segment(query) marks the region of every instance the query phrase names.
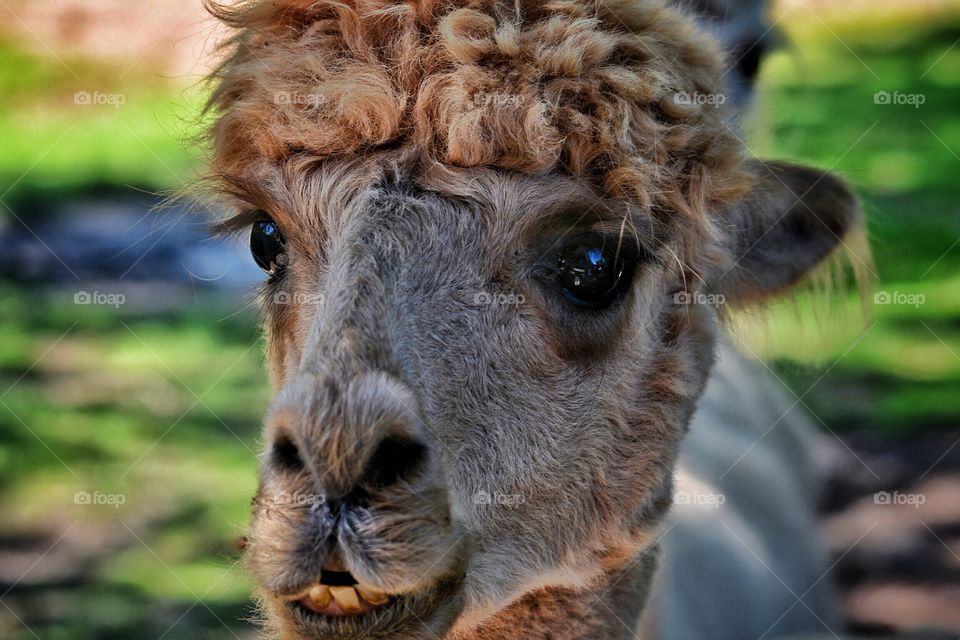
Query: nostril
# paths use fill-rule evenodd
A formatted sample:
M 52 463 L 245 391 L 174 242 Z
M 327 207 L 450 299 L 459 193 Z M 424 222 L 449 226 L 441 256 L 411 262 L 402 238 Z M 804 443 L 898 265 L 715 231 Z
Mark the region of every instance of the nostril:
M 364 484 L 373 487 L 385 487 L 413 477 L 425 463 L 427 456 L 427 449 L 422 443 L 407 438 L 392 436 L 386 438 L 381 442 L 371 458 L 363 478 Z
M 270 457 L 273 464 L 278 469 L 296 472 L 302 471 L 305 467 L 296 444 L 287 436 L 281 436 L 274 441 L 271 448 Z

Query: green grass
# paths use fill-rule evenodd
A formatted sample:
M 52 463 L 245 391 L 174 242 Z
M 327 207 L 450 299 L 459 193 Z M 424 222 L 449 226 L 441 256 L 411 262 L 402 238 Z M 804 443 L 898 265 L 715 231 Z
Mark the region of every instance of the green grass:
M 250 585 L 237 563 L 236 542 L 244 532 L 255 487 L 260 416 L 267 405 L 267 386 L 255 319 L 246 313 L 223 320 L 235 310 L 216 301 L 161 317 L 139 316 L 97 307 L 76 307 L 64 293 L 1 285 L 0 314 L 3 318 L 0 366 L 0 501 L 4 506 L 3 537 L 29 537 L 42 547 L 55 543 L 45 532 L 47 526 L 70 528 L 63 545 L 81 546 L 65 561 L 82 588 L 52 579 L 35 587 L 58 595 L 64 606 L 77 607 L 61 628 L 37 612 L 31 626 L 45 637 L 94 638 L 113 637 L 157 637 L 200 597 L 234 627 L 246 613 Z M 204 616 L 192 616 L 178 626 L 176 635 L 225 632 L 204 607 Z M 78 492 L 103 497 L 77 504 Z M 31 580 L 27 578 L 21 592 L 29 603 Z
M 868 428 L 902 433 L 957 427 L 960 403 L 955 390 L 960 382 L 960 255 L 960 149 L 960 119 L 955 111 L 960 92 L 960 11 L 934 21 L 912 21 L 894 15 L 886 22 L 875 15 L 862 31 L 841 24 L 830 30 L 807 23 L 788 24 L 803 43 L 769 58 L 763 69 L 763 90 L 756 110 L 757 132 L 750 142 L 759 155 L 794 159 L 837 171 L 854 185 L 864 204 L 874 261 L 871 272 L 873 291 L 899 296 L 903 304 L 873 304 L 867 319 L 859 315 L 860 301 L 856 293 L 843 294 L 828 312 L 803 296 L 799 301 L 774 305 L 762 319 L 747 319 L 739 334 L 749 348 L 776 361 L 781 374 L 804 399 L 821 418 L 835 429 Z M 875 104 L 874 95 L 881 91 L 924 96 L 921 106 Z
M 19 214 L 32 215 L 31 205 L 51 195 L 64 198 L 80 190 L 106 185 L 128 185 L 148 189 L 162 189 L 181 186 L 194 176 L 200 154 L 188 152 L 188 141 L 199 132 L 199 116 L 204 98 L 203 86 L 182 87 L 157 78 L 132 76 L 124 79 L 116 69 L 80 60 L 70 62 L 69 69 L 57 60 L 26 53 L 16 42 L 0 40 L 0 138 L 4 141 L 4 151 L 0 156 L 0 195 Z M 78 103 L 78 95 L 89 95 L 91 104 Z M 8 215 L 0 208 L 0 216 Z
M 3 509 L 2 538 L 33 540 L 42 552 L 73 522 L 69 578 L 27 578 L 7 600 L 23 608 L 40 637 L 69 639 L 158 637 L 189 608 L 189 612 L 169 637 L 224 637 L 217 616 L 232 625 L 246 610 L 249 585 L 235 563 L 235 539 L 243 532 L 254 487 L 259 424 L 268 394 L 255 318 L 248 313 L 228 317 L 241 302 L 206 301 L 174 313 L 150 315 L 70 304 L 71 294 L 4 283 L 0 285 L 0 498 Z M 838 171 L 854 183 L 867 211 L 878 290 L 923 297 L 923 304 L 875 305 L 870 318 L 859 320 L 860 301 L 853 291 L 841 290 L 831 313 L 818 312 L 810 298 L 771 306 L 763 321 L 746 319 L 739 334 L 746 348 L 774 359 L 777 372 L 833 430 L 861 428 L 912 434 L 957 427 L 960 411 L 960 244 L 960 119 L 956 111 L 960 89 L 959 11 L 933 21 L 900 16 L 894 21 L 871 17 L 866 29 L 832 25 L 842 42 L 816 22 L 786 22 L 799 44 L 767 61 L 749 142 L 758 155 L 795 159 Z M 191 123 L 202 101 L 202 92 L 143 78 L 118 80 L 111 69 L 71 60 L 79 80 L 54 60 L 36 59 L 8 43 L 0 46 L 0 139 L 0 192 L 21 217 L 35 214 L 32 206 L 101 185 L 134 185 L 150 189 L 174 188 L 190 178 L 198 161 L 180 142 L 197 131 Z M 122 107 L 74 105 L 73 94 L 83 90 L 123 94 Z M 926 96 L 922 108 L 874 105 L 877 90 Z M 77 490 L 124 496 L 122 505 L 77 505 L 73 500 Z M 30 609 L 41 593 L 61 603 L 53 612 Z M 16 639 L 33 637 L 19 627 L 0 634 Z M 200 596 L 212 611 L 194 604 Z

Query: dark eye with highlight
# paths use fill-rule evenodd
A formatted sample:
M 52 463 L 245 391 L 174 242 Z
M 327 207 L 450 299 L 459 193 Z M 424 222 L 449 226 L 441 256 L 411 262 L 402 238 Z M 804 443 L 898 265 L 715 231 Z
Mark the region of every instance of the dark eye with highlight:
M 288 257 L 286 252 L 284 239 L 278 225 L 272 220 L 268 218 L 263 220 L 259 220 L 253 224 L 250 237 L 250 249 L 256 264 L 271 276 L 279 275 L 288 264 Z
M 629 287 L 637 259 L 637 252 L 629 246 L 625 239 L 610 239 L 598 234 L 587 234 L 570 239 L 558 252 L 556 268 L 557 280 L 565 297 L 575 304 L 596 309 L 609 306 Z

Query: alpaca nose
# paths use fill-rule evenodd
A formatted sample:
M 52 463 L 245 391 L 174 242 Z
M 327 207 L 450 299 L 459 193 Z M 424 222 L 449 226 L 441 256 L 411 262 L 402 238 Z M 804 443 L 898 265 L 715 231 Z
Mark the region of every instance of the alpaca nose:
M 305 471 L 312 473 L 318 487 L 322 489 L 325 495 L 338 498 L 342 497 L 357 487 L 365 487 L 375 489 L 382 489 L 413 477 L 421 467 L 427 456 L 427 448 L 421 441 L 403 437 L 389 435 L 380 441 L 367 462 L 352 475 L 357 479 L 352 489 L 346 489 L 346 483 L 341 483 L 341 490 L 330 491 L 332 468 L 317 464 L 302 452 L 311 450 L 309 446 L 300 447 L 290 436 L 282 435 L 272 443 L 271 450 L 266 463 L 274 472 L 286 472 L 299 473 Z
M 416 404 L 411 392 L 401 383 L 383 374 L 366 374 L 342 383 L 327 375 L 301 373 L 279 394 L 268 416 L 267 434 L 270 445 L 264 463 L 266 471 L 277 474 L 310 474 L 315 489 L 328 499 L 341 499 L 361 489 L 370 490 L 382 489 L 413 478 L 422 470 L 428 457 L 428 449 L 417 428 L 421 422 L 414 408 Z

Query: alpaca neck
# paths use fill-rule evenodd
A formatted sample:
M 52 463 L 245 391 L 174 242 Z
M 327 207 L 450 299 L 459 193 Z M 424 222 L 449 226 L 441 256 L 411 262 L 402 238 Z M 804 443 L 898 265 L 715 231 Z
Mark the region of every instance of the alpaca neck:
M 609 572 L 589 589 L 547 588 L 527 594 L 472 630 L 455 633 L 450 640 L 545 640 L 549 638 L 562 638 L 566 640 L 626 640 L 635 638 L 638 621 L 646 599 L 656 565 L 656 553 L 649 551 L 634 560 L 626 568 Z

